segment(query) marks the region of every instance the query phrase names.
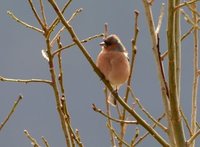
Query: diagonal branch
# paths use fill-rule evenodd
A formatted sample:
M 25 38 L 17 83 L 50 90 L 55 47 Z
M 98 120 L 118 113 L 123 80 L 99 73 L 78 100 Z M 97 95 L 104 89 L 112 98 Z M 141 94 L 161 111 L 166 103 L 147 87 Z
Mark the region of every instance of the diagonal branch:
M 200 128 L 187 142 L 188 146 L 189 145 L 200 135 Z
M 27 130 L 24 130 L 24 133 L 31 142 L 31 144 L 35 147 L 41 147 L 38 143 L 35 138 L 33 138 Z
M 37 12 L 33 4 L 32 0 L 28 0 L 31 8 L 38 22 L 44 31 L 46 28 L 41 19 L 37 13 Z
M 7 14 L 13 19 L 17 22 L 26 27 L 36 31 L 40 33 L 44 34 L 44 31 L 34 26 L 30 25 L 16 17 L 11 11 L 7 11 Z
M 103 82 L 107 87 L 110 91 L 114 91 L 112 93 L 113 95 L 120 104 L 136 119 L 140 125 L 144 127 L 145 129 L 149 131 L 152 136 L 161 144 L 164 146 L 169 146 L 169 145 L 163 137 L 159 135 L 157 131 L 154 130 L 146 121 L 142 119 L 140 115 L 135 112 L 137 111 L 133 110 L 130 106 L 129 107 L 125 101 L 119 97 L 119 96 L 114 90 L 110 84 L 109 81 L 106 80 L 103 75 L 100 71 L 96 66 L 94 62 L 85 48 L 81 43 L 74 31 L 72 27 L 68 24 L 62 13 L 58 7 L 54 0 L 48 0 L 49 2 L 52 6 L 59 17 L 62 23 L 66 28 L 71 36 L 73 40 L 77 45 L 90 64 L 93 68 L 97 75 L 101 78 Z
M 2 129 L 10 118 L 15 111 L 16 108 L 20 101 L 21 99 L 22 101 L 23 96 L 19 95 L 18 99 L 15 101 L 13 106 L 9 113 L 5 119 L 0 125 L 0 132 Z

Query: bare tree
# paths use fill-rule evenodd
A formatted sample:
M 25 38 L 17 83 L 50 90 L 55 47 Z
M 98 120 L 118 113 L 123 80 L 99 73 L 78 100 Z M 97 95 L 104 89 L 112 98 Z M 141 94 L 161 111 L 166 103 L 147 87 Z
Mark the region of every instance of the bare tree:
M 160 89 L 162 96 L 163 106 L 165 112 L 158 118 L 154 118 L 143 105 L 136 96 L 131 85 L 137 50 L 137 40 L 139 33 L 139 24 L 138 26 L 139 11 L 135 10 L 134 13 L 134 22 L 132 44 L 132 49 L 130 62 L 131 68 L 131 73 L 127 82 L 124 98 L 120 97 L 97 67 L 90 55 L 84 46 L 84 43 L 100 37 L 104 37 L 108 35 L 108 26 L 106 23 L 104 33 L 103 33 L 92 36 L 80 41 L 70 22 L 83 10 L 80 8 L 75 11 L 69 19 L 65 18 L 64 14 L 65 10 L 69 8 L 73 0 L 70 0 L 65 4 L 63 8 L 59 8 L 55 0 L 48 0 L 49 4 L 53 9 L 57 17 L 48 25 L 42 0 L 38 2 L 39 7 L 35 7 L 34 3 L 30 0 L 28 0 L 31 9 L 36 19 L 40 26 L 40 28 L 30 25 L 16 17 L 11 11 L 8 11 L 8 15 L 16 21 L 26 27 L 40 33 L 43 37 L 46 45 L 46 49 L 42 50 L 42 55 L 48 62 L 49 71 L 51 76 L 49 80 L 43 79 L 11 79 L 6 77 L 0 76 L 0 81 L 5 82 L 30 83 L 44 83 L 51 87 L 55 97 L 57 111 L 59 116 L 60 122 L 67 147 L 76 146 L 82 147 L 84 143 L 82 140 L 78 130 L 72 127 L 71 115 L 68 110 L 68 105 L 65 92 L 63 68 L 62 61 L 62 54 L 66 49 L 76 45 L 87 60 L 89 65 L 94 69 L 94 74 L 95 72 L 105 85 L 105 97 L 108 98 L 107 91 L 110 90 L 117 101 L 116 111 L 118 115 L 118 118 L 113 117 L 109 103 L 105 102 L 106 108 L 105 112 L 97 107 L 94 103 L 92 106 L 93 110 L 98 113 L 107 118 L 107 125 L 110 135 L 111 146 L 126 146 L 131 147 L 136 146 L 144 140 L 150 134 L 161 146 L 180 147 L 194 147 L 196 138 L 200 135 L 200 128 L 197 119 L 197 99 L 199 74 L 198 59 L 198 41 L 199 21 L 198 0 L 190 0 L 186 2 L 182 2 L 179 0 L 168 0 L 167 5 L 167 42 L 166 51 L 162 54 L 160 50 L 160 39 L 159 35 L 165 11 L 165 4 L 162 3 L 160 13 L 156 27 L 155 24 L 154 16 L 152 12 L 152 7 L 156 2 L 153 0 L 141 0 L 143 4 L 151 40 L 152 44 L 152 49 L 157 69 L 157 74 L 160 85 Z M 193 34 L 193 51 L 194 55 L 193 64 L 194 74 L 192 92 L 191 120 L 189 121 L 184 114 L 184 111 L 181 107 L 181 66 L 181 48 L 182 40 Z M 126 140 L 127 126 L 141 126 L 147 132 L 143 134 L 140 133 L 140 129 L 138 128 L 133 132 L 133 136 L 131 140 Z M 61 42 L 61 33 L 65 28 L 73 41 L 71 44 L 63 46 Z M 181 13 L 190 27 L 189 31 L 184 34 L 181 33 Z M 19 96 L 17 101 L 11 110 L 11 111 L 2 123 L 0 129 L 1 130 L 14 112 L 17 105 L 22 96 Z M 38 142 L 33 138 L 27 130 L 23 131 L 27 137 L 34 146 L 40 146 Z M 168 73 L 165 73 L 165 69 L 163 65 L 163 60 L 167 60 L 168 64 Z M 42 136 L 43 143 L 48 147 L 49 145 L 48 141 Z M 63 25 L 56 33 L 55 29 L 59 23 Z M 144 115 L 143 117 L 136 111 L 138 110 L 142 111 Z M 162 133 L 158 132 L 155 128 L 157 127 L 162 130 Z M 114 126 L 113 123 L 117 124 L 119 132 L 117 130 Z M 186 138 L 186 133 L 189 133 L 189 138 Z M 168 123 L 161 123 L 163 119 Z M 133 104 L 138 105 L 137 110 Z M 189 9 L 189 11 L 185 12 L 185 8 Z M 58 69 L 58 74 L 56 73 L 56 69 Z M 191 13 L 192 17 L 187 14 Z

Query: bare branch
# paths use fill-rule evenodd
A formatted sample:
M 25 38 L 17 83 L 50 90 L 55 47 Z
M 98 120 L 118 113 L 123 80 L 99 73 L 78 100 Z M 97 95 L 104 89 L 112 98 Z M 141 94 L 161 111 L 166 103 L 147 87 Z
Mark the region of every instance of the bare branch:
M 187 142 L 188 146 L 189 145 L 200 135 L 200 128 Z
M 17 22 L 21 24 L 26 27 L 38 32 L 44 34 L 44 31 L 38 28 L 28 24 L 25 22 L 16 17 L 11 11 L 7 11 L 7 14 L 13 19 Z
M 181 40 L 182 41 L 189 35 L 193 32 L 194 28 L 195 27 L 191 27 L 188 31 L 187 33 L 186 31 L 186 33 L 182 35 Z
M 150 134 L 151 133 L 147 132 L 139 138 L 132 146 L 134 147 L 139 144 L 142 140 Z M 156 120 L 159 122 L 165 117 L 165 113 L 164 113 Z M 155 123 L 151 126 L 154 128 L 158 125 Z
M 131 59 L 130 64 L 131 62 L 130 67 L 130 75 L 128 79 L 127 84 L 125 95 L 124 101 L 127 102 L 128 100 L 129 92 L 129 88 L 127 88 L 131 85 L 132 77 L 134 69 L 135 62 L 136 58 L 137 51 L 137 47 L 136 45 L 139 32 L 138 23 L 139 11 L 135 10 L 134 13 L 134 21 L 135 19 L 134 28 L 134 32 L 132 42 L 131 40 L 132 46 Z M 121 137 L 123 138 L 125 134 L 126 126 L 128 126 L 122 123 L 121 124 Z M 124 108 L 123 110 L 121 119 L 124 120 L 126 119 L 126 111 Z
M 123 140 L 116 132 L 112 127 L 107 124 L 107 126 L 114 134 L 118 140 L 120 142 L 124 144 L 125 146 L 130 147 L 128 143 Z
M 102 37 L 105 35 L 101 33 L 101 34 L 96 35 L 92 36 L 80 41 L 82 43 L 87 43 L 87 42 L 97 38 Z M 73 46 L 77 44 L 75 43 L 71 43 L 73 44 L 68 45 L 56 50 L 56 51 L 53 52 L 52 56 L 54 56 L 58 53 Z
M 191 1 L 184 2 L 176 6 L 175 7 L 174 9 L 175 11 L 181 8 L 182 7 L 186 6 L 186 5 L 194 3 L 200 1 L 200 0 L 189 0 Z
M 51 44 L 52 47 L 53 45 L 62 32 L 64 31 L 65 27 L 63 26 L 57 33 L 52 40 L 50 44 Z M 82 10 L 84 9 L 80 8 L 76 10 L 68 21 L 69 22 L 71 22 L 81 11 L 82 13 Z
M 104 89 L 104 91 L 106 99 L 105 100 L 106 108 L 106 112 L 107 116 L 110 116 L 111 115 L 110 108 L 110 104 L 108 102 L 108 90 L 106 86 Z M 113 147 L 116 146 L 114 133 L 109 129 L 110 138 L 111 144 Z M 107 118 L 107 121 L 108 125 L 112 127 L 112 122 L 110 118 Z M 108 28 L 105 27 L 105 35 L 107 31 L 106 30 Z
M 186 126 L 190 134 L 191 137 L 192 135 L 192 134 L 189 124 L 188 120 L 184 113 L 182 109 L 180 109 L 181 116 L 182 116 Z
M 107 118 L 115 122 L 119 123 L 132 124 L 138 124 L 137 121 L 133 121 L 121 120 L 114 118 L 110 116 L 105 113 L 100 109 L 97 108 L 95 104 L 92 104 L 92 107 L 95 112 L 97 112 Z
M 46 147 L 50 147 L 50 146 L 47 140 L 42 136 L 42 140 Z
M 197 129 L 197 125 L 196 127 L 198 104 L 197 102 L 198 98 L 199 76 L 198 72 L 199 68 L 199 32 L 197 27 L 195 26 L 198 26 L 198 15 L 194 12 L 192 11 L 193 20 L 194 24 L 193 39 L 193 72 L 193 77 L 192 94 L 192 102 L 191 109 L 192 107 L 191 114 L 191 131 L 192 135 L 194 135 L 199 136 L 195 134 L 195 133 Z M 198 7 L 196 3 L 194 3 L 190 6 L 196 11 L 197 11 L 197 7 Z M 193 146 L 195 145 L 195 141 L 192 136 L 190 140 L 193 140 L 188 142 L 192 144 L 191 146 Z M 195 136 L 194 138 L 196 138 Z
M 54 29 L 60 21 L 59 17 L 57 15 L 57 17 L 52 23 L 49 28 L 49 36 L 50 34 Z M 62 13 L 62 15 L 71 3 L 72 1 L 73 0 L 69 0 L 64 6 L 61 11 Z
M 45 83 L 51 85 L 52 83 L 52 82 L 48 80 L 38 79 L 25 79 L 27 80 L 23 79 L 13 79 L 7 78 L 0 76 L 0 81 L 5 82 L 12 82 L 23 83 L 27 84 L 28 83 Z
M 132 97 L 138 105 L 139 107 L 149 119 L 159 126 L 164 132 L 167 132 L 168 129 L 162 124 L 155 119 L 144 107 L 140 102 L 138 98 L 137 99 L 133 92 L 133 91 L 129 86 L 131 94 Z
M 20 100 L 22 100 L 23 96 L 21 95 L 19 95 L 18 99 L 15 101 L 13 106 L 9 113 L 5 119 L 0 125 L 0 132 L 2 129 L 8 121 L 12 115 L 15 111 L 18 104 L 19 104 Z
M 139 129 L 137 127 L 136 129 L 135 133 L 136 132 L 131 141 L 131 146 L 134 146 L 134 144 L 139 135 Z
M 81 11 L 82 13 L 83 8 L 80 8 L 76 10 L 69 19 L 68 22 L 68 23 L 72 21 Z
M 45 12 L 43 4 L 43 0 L 40 0 L 40 7 L 42 16 L 42 20 L 45 27 L 47 27 L 46 16 L 45 17 Z
M 27 130 L 24 130 L 24 133 L 29 140 L 30 140 L 32 145 L 35 147 L 41 147 L 36 140 L 36 139 L 31 136 Z
M 43 29 L 44 31 L 46 28 L 46 26 L 45 26 L 37 13 L 37 12 L 33 4 L 32 0 L 28 0 L 31 8 L 38 22 Z
M 165 4 L 163 3 L 162 2 L 160 13 L 159 19 L 158 20 L 158 24 L 156 30 L 155 29 L 156 34 L 158 34 L 160 30 L 161 27 L 164 14 L 164 8 Z

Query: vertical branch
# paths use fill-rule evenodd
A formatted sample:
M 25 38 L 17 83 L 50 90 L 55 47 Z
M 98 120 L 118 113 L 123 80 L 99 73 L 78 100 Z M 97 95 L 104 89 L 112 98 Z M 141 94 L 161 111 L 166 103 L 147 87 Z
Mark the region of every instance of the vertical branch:
M 170 141 L 170 145 L 173 146 L 175 146 L 173 134 L 172 128 L 172 124 L 170 120 L 171 120 L 171 112 L 169 104 L 169 99 L 168 88 L 167 83 L 165 77 L 164 70 L 163 66 L 159 49 L 158 32 L 156 32 L 155 28 L 154 21 L 152 13 L 151 6 L 146 0 L 143 0 L 143 3 L 145 11 L 148 24 L 151 37 L 152 41 L 153 48 L 153 52 L 156 63 L 157 68 L 158 76 L 160 83 L 161 90 L 163 101 L 163 103 L 166 115 L 168 122 L 168 136 Z
M 111 113 L 110 112 L 110 103 L 109 105 L 107 98 L 108 100 L 108 89 L 109 88 L 105 87 L 105 95 L 106 99 L 105 100 L 106 108 L 106 112 L 109 117 Z M 109 128 L 110 138 L 111 144 L 113 147 L 116 146 L 115 141 L 115 137 L 113 131 L 110 129 Z M 108 30 L 108 25 L 106 22 L 104 25 L 104 38 L 105 38 L 109 35 Z M 108 118 L 107 121 L 108 124 L 112 129 L 113 125 L 112 127 L 112 122 L 110 118 Z
M 179 8 L 175 13 L 175 42 L 176 58 L 176 76 L 177 90 L 178 106 L 180 105 L 180 88 L 181 82 L 180 84 L 181 80 L 181 32 L 180 17 L 180 13 Z M 179 5 L 180 4 L 180 0 L 175 0 L 175 6 Z
M 171 110 L 171 119 L 172 127 L 174 135 L 176 146 L 185 147 L 185 138 L 182 123 L 178 105 L 178 101 L 177 86 L 177 81 L 176 60 L 176 56 L 175 39 L 175 11 L 174 13 L 175 0 L 168 0 L 168 21 L 167 32 L 168 50 L 168 57 L 169 59 L 168 64 L 169 70 L 168 68 L 169 84 L 169 98 Z
M 52 53 L 52 49 L 50 45 L 50 41 L 49 37 L 45 36 L 47 49 L 47 53 L 49 58 L 49 67 L 52 83 L 52 87 L 54 92 L 56 103 L 57 110 L 59 115 L 62 128 L 65 136 L 66 141 L 66 145 L 68 142 L 68 136 L 67 127 L 65 122 L 65 118 L 62 112 L 61 104 L 60 95 L 58 90 L 56 74 L 53 60 Z M 44 33 L 47 34 L 48 34 L 48 30 L 47 32 Z
M 32 0 L 28 0 L 31 8 L 38 22 L 41 26 L 43 30 L 47 28 L 46 27 L 43 23 L 38 14 L 33 4 Z
M 65 96 L 65 92 L 63 82 L 63 72 L 62 63 L 62 59 L 61 52 L 59 52 L 58 54 L 58 58 L 59 74 L 58 79 L 61 91 L 62 96 L 61 99 L 61 105 L 62 111 L 65 116 L 65 118 L 66 116 L 70 124 L 70 116 L 68 112 L 67 107 Z M 72 144 L 73 140 L 70 134 L 69 130 L 69 126 L 68 125 L 66 132 L 66 140 L 67 146 L 70 146 Z M 57 40 L 58 48 L 62 48 L 62 45 L 60 41 L 60 37 L 59 36 Z
M 107 103 L 108 94 L 108 90 L 106 86 L 104 90 L 105 90 L 105 95 L 106 99 L 105 100 L 106 108 L 106 112 L 107 116 L 110 116 L 108 117 L 107 118 L 107 124 L 112 127 L 113 127 L 112 124 L 112 122 L 110 118 L 109 118 L 111 115 L 110 110 L 110 106 L 108 102 Z M 110 137 L 110 141 L 112 146 L 116 146 L 115 143 L 115 139 L 113 131 L 110 129 L 109 128 Z
M 192 94 L 192 104 L 191 121 L 191 131 L 193 136 L 196 132 L 197 126 L 196 127 L 197 115 L 197 101 L 198 85 L 199 78 L 198 71 L 198 49 L 199 45 L 198 40 L 199 39 L 198 36 L 198 27 L 197 29 L 198 23 L 198 17 L 196 13 L 194 12 L 192 12 L 194 25 L 195 25 L 194 28 L 193 38 L 194 42 L 194 51 L 193 66 L 194 70 L 193 68 L 194 75 L 193 79 Z M 192 6 L 192 7 L 196 12 L 197 8 L 197 4 L 195 3 L 194 3 L 190 5 Z M 193 140 L 190 147 L 194 147 L 195 145 L 195 140 Z
M 45 13 L 43 2 L 43 0 L 40 0 L 40 7 L 42 16 L 42 20 L 45 27 L 47 26 L 46 18 Z
M 125 97 L 124 101 L 126 102 L 128 101 L 128 97 L 130 89 L 129 88 L 131 85 L 132 78 L 134 66 L 137 50 L 136 44 L 139 31 L 138 24 L 138 19 L 139 13 L 138 11 L 134 11 L 135 16 L 134 21 L 135 21 L 134 28 L 134 32 L 132 42 L 132 53 L 131 58 L 132 56 L 131 60 L 130 71 L 130 75 L 127 82 L 127 86 L 126 90 Z M 123 123 L 121 123 L 121 132 L 120 134 L 122 139 L 123 139 L 125 135 L 126 127 L 127 125 Z M 121 119 L 124 120 L 126 119 L 126 111 L 124 108 L 123 110 Z

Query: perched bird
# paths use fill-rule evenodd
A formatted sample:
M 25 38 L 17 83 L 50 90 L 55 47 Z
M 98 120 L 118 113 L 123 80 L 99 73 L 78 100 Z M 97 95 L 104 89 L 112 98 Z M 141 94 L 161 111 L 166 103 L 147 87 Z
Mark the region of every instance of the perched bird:
M 119 90 L 120 86 L 126 82 L 127 81 L 130 74 L 130 66 L 128 56 L 128 52 L 127 52 L 125 47 L 124 46 L 121 42 L 118 36 L 114 34 L 112 34 L 105 38 L 104 39 L 100 44 L 102 47 L 102 49 L 97 58 L 96 64 L 97 66 L 104 75 L 107 81 L 108 80 L 112 86 L 115 91 Z M 110 91 L 110 93 L 107 100 L 109 101 L 107 102 L 114 106 L 116 105 L 116 101 Z

